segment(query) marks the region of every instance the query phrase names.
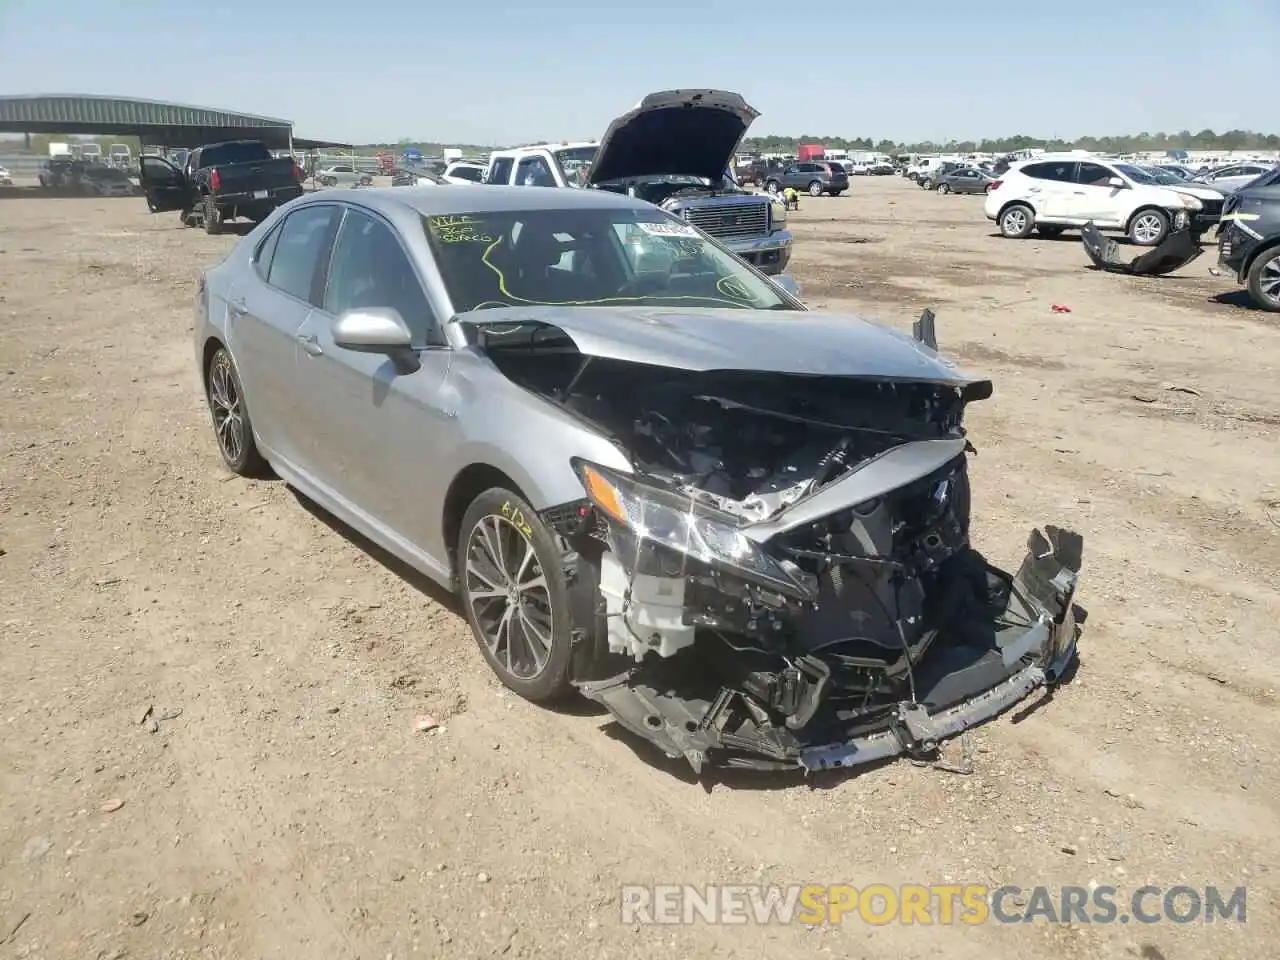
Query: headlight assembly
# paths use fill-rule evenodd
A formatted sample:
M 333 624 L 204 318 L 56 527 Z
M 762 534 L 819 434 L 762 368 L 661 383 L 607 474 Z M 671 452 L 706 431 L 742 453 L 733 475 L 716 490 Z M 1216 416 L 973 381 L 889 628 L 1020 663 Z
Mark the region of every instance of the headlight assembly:
M 633 477 L 575 458 L 571 462 L 590 500 L 610 523 L 640 540 L 648 540 L 706 564 L 726 567 L 740 575 L 776 590 L 800 597 L 808 597 L 808 591 L 777 562 L 741 532 L 734 518 L 691 501 L 688 497 L 641 483 Z
M 776 199 L 771 201 L 771 205 L 772 223 L 775 228 L 781 228 L 786 226 L 788 219 L 788 213 L 786 203 Z
M 1202 209 L 1203 205 L 1199 199 L 1191 195 L 1179 193 L 1178 195 L 1183 206 L 1188 209 L 1194 211 L 1198 211 Z

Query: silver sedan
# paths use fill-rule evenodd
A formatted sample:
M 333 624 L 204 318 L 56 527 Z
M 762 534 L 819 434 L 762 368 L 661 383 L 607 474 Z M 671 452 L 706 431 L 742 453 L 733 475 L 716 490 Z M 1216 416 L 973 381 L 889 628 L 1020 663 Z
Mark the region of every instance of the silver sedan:
M 379 546 L 456 593 L 482 653 L 502 682 L 530 700 L 548 701 L 575 689 L 607 707 L 624 727 L 691 765 L 843 767 L 905 753 L 916 755 L 1064 676 L 1073 660 L 1083 611 L 1073 602 L 1082 540 L 1054 526 L 1034 531 L 1018 574 L 1001 573 L 970 546 L 964 408 L 990 395 L 991 383 L 966 375 L 936 353 L 932 315 L 921 318 L 914 336 L 860 318 L 808 311 L 788 291 L 679 218 L 608 190 L 455 186 L 337 191 L 308 195 L 279 208 L 199 280 L 195 350 L 222 459 L 235 474 L 274 473 Z

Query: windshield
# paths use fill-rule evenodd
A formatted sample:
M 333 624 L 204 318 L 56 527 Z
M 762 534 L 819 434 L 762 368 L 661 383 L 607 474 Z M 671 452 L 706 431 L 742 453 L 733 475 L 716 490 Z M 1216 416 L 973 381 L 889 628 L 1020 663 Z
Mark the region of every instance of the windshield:
M 1136 182 L 1151 185 L 1165 185 L 1176 186 L 1185 185 L 1185 182 L 1174 174 L 1157 168 L 1145 167 L 1139 167 L 1131 165 L 1117 165 L 1117 169 Z
M 771 282 L 751 271 L 742 261 L 686 223 L 655 209 L 572 209 L 485 212 L 424 218 L 424 227 L 451 300 L 457 312 L 518 306 L 674 306 L 788 310 L 802 309 Z
M 1153 171 L 1143 168 L 1128 164 L 1116 164 L 1115 169 L 1134 182 L 1146 185 L 1161 185 L 1164 181 L 1158 178 Z
M 556 149 L 553 154 L 561 169 L 565 181 L 572 186 L 585 186 L 590 167 L 594 161 L 599 148 L 595 146 Z

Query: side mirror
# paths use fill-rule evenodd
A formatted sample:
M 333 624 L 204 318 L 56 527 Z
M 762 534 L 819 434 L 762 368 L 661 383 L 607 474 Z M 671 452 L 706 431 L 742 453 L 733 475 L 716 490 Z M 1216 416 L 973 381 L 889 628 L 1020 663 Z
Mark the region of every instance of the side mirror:
M 1113 177 L 1108 178 L 1107 185 L 1115 189 L 1122 189 L 1128 186 L 1125 181 L 1119 177 Z
M 334 321 L 332 332 L 334 343 L 343 348 L 365 352 L 392 353 L 411 347 L 412 335 L 407 325 L 396 309 L 384 307 L 366 307 L 347 310 Z

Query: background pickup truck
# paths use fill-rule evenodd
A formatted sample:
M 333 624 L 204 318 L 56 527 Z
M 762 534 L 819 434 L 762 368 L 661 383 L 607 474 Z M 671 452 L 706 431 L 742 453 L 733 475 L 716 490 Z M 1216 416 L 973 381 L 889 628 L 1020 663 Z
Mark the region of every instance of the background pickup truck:
M 181 168 L 166 158 L 156 155 L 145 155 L 140 158 L 140 180 L 151 213 L 179 210 L 183 224 L 189 226 L 203 225 L 207 233 L 220 234 L 224 220 L 242 216 L 259 223 L 277 207 L 303 194 L 304 171 L 290 158 L 275 158 L 261 141 L 240 140 L 205 145 L 189 152 Z

